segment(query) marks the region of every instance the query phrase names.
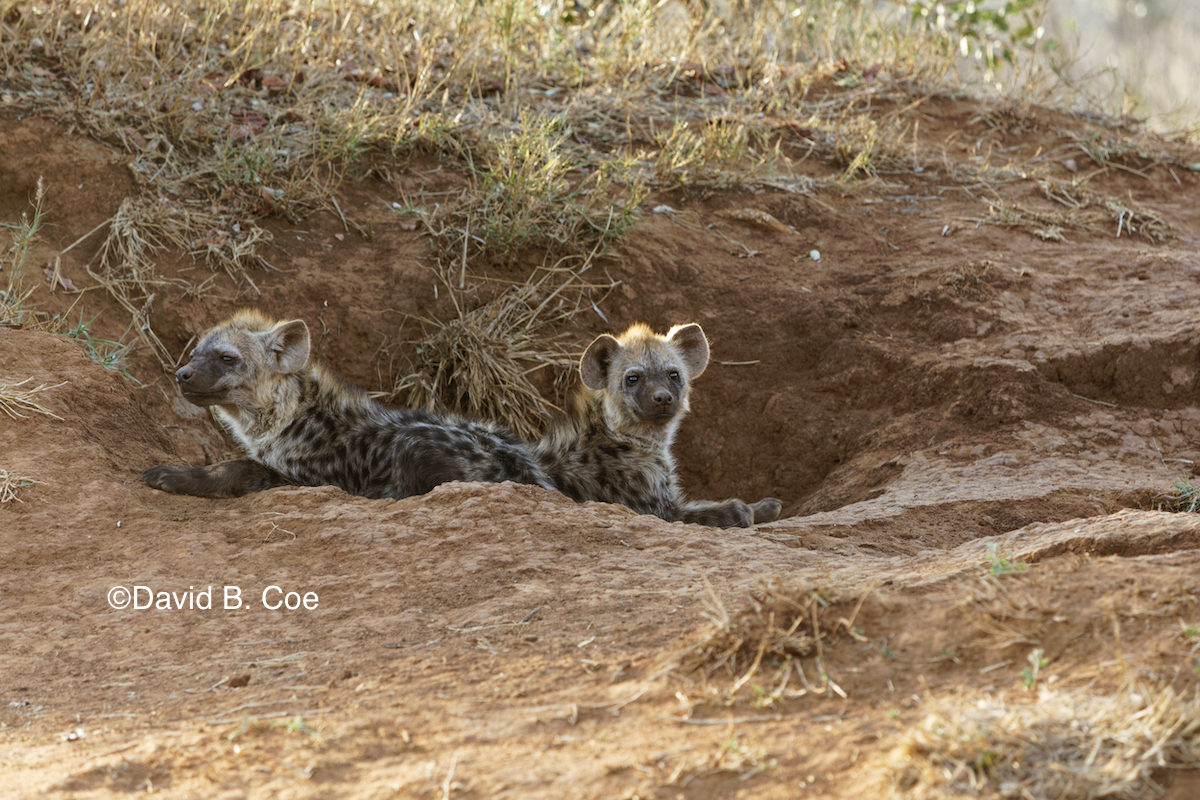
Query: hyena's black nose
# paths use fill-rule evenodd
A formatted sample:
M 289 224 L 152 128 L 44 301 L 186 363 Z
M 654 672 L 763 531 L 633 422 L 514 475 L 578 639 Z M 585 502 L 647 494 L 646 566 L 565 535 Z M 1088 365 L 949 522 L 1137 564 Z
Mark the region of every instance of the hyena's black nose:
M 188 383 L 194 376 L 194 370 L 190 365 L 186 365 L 175 372 L 178 383 Z
M 674 399 L 673 395 L 666 389 L 658 389 L 652 396 L 653 401 L 656 405 L 665 407 L 669 406 L 673 403 Z

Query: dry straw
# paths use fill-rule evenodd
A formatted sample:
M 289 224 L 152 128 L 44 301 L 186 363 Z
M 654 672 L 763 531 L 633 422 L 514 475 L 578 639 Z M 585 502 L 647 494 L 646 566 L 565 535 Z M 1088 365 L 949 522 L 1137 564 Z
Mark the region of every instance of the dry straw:
M 43 202 L 46 189 L 43 179 L 39 177 L 33 201 L 33 217 L 22 214 L 21 222 L 12 228 L 11 244 L 0 263 L 0 271 L 7 267 L 7 275 L 0 290 L 0 324 L 18 327 L 24 325 L 30 313 L 26 306 L 37 282 L 27 280 L 26 269 L 30 253 L 44 222 Z
M 33 378 L 28 378 L 20 382 L 9 384 L 0 383 L 0 410 L 12 418 L 26 418 L 22 411 L 42 414 L 61 420 L 62 418 L 42 405 L 39 400 L 39 394 L 63 386 L 67 382 L 51 385 L 40 384 L 36 387 L 28 389 L 19 388 L 31 382 Z
M 258 251 L 259 244 L 270 239 L 270 235 L 256 226 L 238 235 L 224 231 L 222 215 L 192 208 L 165 198 L 142 195 L 124 200 L 109 224 L 108 234 L 101 248 L 98 268 L 88 272 L 130 315 L 139 336 L 150 345 L 164 368 L 174 369 L 174 358 L 152 328 L 149 316 L 157 293 L 170 286 L 188 292 L 194 287 L 182 278 L 168 279 L 162 276 L 155 260 L 167 246 L 190 253 L 224 269 L 234 280 L 240 279 L 257 290 L 247 270 L 253 266 L 266 266 Z
M 1200 695 L 1182 697 L 1169 686 L 1126 681 L 1112 695 L 1086 690 L 1041 690 L 1033 703 L 1013 701 L 1006 697 L 929 699 L 927 715 L 921 724 L 908 732 L 893 758 L 894 785 L 905 798 L 996 797 L 1084 800 L 1107 797 L 1148 800 L 1162 796 L 1161 769 L 1200 763 Z
M 13 502 L 23 502 L 19 496 L 20 490 L 39 482 L 32 479 L 16 475 L 8 470 L 0 468 L 0 506 Z
M 784 666 L 768 699 L 798 696 L 809 693 L 847 695 L 824 669 L 824 644 L 843 637 L 862 638 L 853 625 L 872 590 L 851 592 L 803 582 L 789 585 L 776 582 L 760 588 L 752 597 L 750 607 L 736 615 L 731 615 L 709 585 L 702 599 L 710 626 L 679 660 L 679 670 L 684 675 L 699 671 L 706 677 L 721 671 L 736 678 L 730 688 L 722 693 L 728 701 L 759 672 L 765 658 L 783 661 Z M 817 683 L 811 683 L 799 659 L 815 656 L 814 668 Z M 789 691 L 786 687 L 794 672 L 803 688 Z
M 1045 197 L 1072 210 L 1067 213 L 1074 222 L 1080 219 L 1084 210 L 1096 209 L 1100 216 L 1108 218 L 1115 226 L 1116 238 L 1142 236 L 1152 241 L 1161 242 L 1174 238 L 1174 233 L 1170 225 L 1161 217 L 1133 200 L 1132 195 L 1125 199 L 1099 195 L 1087 188 L 1086 181 L 1077 180 L 1070 183 L 1041 178 L 1036 181 Z
M 540 370 L 551 369 L 554 382 L 560 385 L 573 373 L 578 356 L 560 338 L 546 335 L 545 329 L 593 307 L 614 284 L 588 282 L 585 277 L 591 258 L 581 267 L 557 266 L 535 270 L 526 281 L 503 289 L 486 301 L 472 307 L 474 281 L 467 290 L 465 279 L 452 268 L 437 272 L 441 285 L 453 300 L 455 314 L 445 321 L 424 320 L 428 332 L 413 344 L 410 371 L 395 383 L 391 396 L 402 396 L 409 406 L 434 410 L 452 408 L 500 422 L 526 438 L 536 438 L 543 424 L 558 408 L 537 389 L 530 378 Z

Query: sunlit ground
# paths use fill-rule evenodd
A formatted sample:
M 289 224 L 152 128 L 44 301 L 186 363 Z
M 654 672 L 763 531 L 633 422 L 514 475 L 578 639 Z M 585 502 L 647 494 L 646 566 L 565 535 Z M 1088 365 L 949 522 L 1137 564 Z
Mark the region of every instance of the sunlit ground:
M 1195 128 L 1200 122 L 1200 5 L 1195 0 L 1050 0 L 1046 34 L 1062 43 L 1061 55 L 1075 57 L 1075 63 L 1068 68 L 1068 74 L 1077 79 L 1090 75 L 1098 75 L 1089 92 L 1112 89 L 1111 110 L 1149 117 L 1152 126 L 1165 130 Z

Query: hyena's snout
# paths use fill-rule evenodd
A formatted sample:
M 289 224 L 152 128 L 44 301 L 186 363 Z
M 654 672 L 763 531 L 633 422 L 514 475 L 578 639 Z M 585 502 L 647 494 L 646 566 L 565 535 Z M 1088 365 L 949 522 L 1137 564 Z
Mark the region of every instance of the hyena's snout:
M 671 419 L 680 412 L 681 395 L 675 388 L 664 382 L 647 386 L 645 391 L 638 400 L 639 411 L 643 417 L 661 420 Z
M 664 387 L 659 387 L 652 395 L 652 401 L 657 410 L 661 412 L 669 412 L 676 401 L 676 397 L 671 391 Z
M 178 387 L 185 397 L 192 401 L 203 405 L 224 393 L 217 384 L 220 376 L 215 374 L 202 363 L 198 368 L 193 361 L 177 370 L 175 374 Z

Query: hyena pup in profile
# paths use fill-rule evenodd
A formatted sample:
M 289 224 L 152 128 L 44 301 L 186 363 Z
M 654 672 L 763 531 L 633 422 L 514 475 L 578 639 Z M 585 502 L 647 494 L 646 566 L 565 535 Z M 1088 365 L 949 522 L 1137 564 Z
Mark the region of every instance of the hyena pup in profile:
M 557 422 L 534 448 L 535 456 L 557 489 L 577 501 L 602 501 L 626 505 L 640 513 L 655 515 L 668 521 L 683 521 L 715 527 L 746 527 L 778 518 L 781 502 L 769 497 L 751 505 L 737 499 L 721 501 L 686 501 L 679 487 L 671 447 L 680 423 L 688 411 L 691 382 L 703 372 L 709 360 L 709 344 L 699 324 L 674 326 L 666 336 L 656 334 L 643 324 L 636 324 L 619 337 L 603 334 L 588 347 L 579 364 L 584 386 L 567 418 Z
M 361 389 L 310 359 L 310 332 L 302 320 L 276 322 L 253 310 L 244 310 L 206 332 L 185 366 L 175 376 L 186 400 L 206 408 L 246 451 L 249 457 L 197 468 L 154 466 L 141 475 L 147 484 L 173 493 L 229 498 L 282 485 L 333 485 L 355 495 L 371 498 L 399 498 L 426 493 L 442 482 L 454 481 L 511 481 L 554 488 L 523 442 L 503 428 L 461 418 L 382 406 Z

